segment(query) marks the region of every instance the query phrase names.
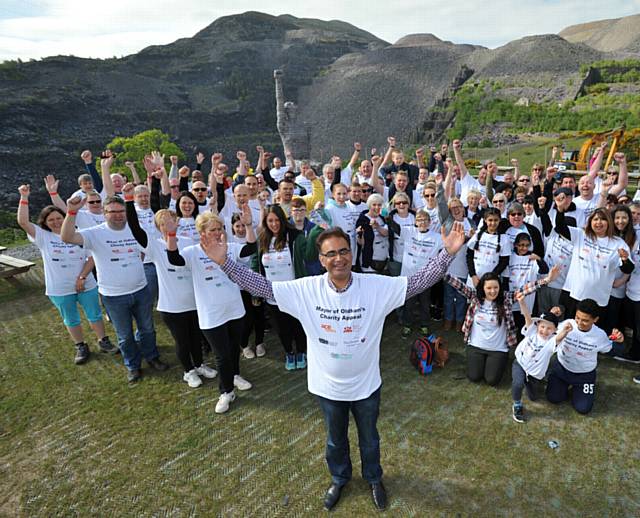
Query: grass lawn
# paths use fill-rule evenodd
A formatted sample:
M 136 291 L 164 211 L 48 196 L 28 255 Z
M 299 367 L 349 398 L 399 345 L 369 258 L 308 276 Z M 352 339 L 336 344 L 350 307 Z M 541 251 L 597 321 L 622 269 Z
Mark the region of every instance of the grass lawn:
M 324 427 L 318 406 L 306 389 L 305 372 L 285 372 L 281 349 L 272 331 L 269 336 L 269 349 L 266 358 L 240 361 L 242 374 L 255 384 L 253 390 L 241 393 L 227 415 L 216 415 L 213 410 L 218 395 L 216 379 L 195 390 L 184 384 L 167 330 L 160 322 L 157 327 L 162 356 L 174 366 L 162 375 L 147 371 L 143 382 L 128 387 L 120 358 L 97 354 L 85 366 L 73 366 L 73 350 L 59 316 L 39 288 L 37 270 L 17 290 L 0 280 L 0 516 L 315 516 L 323 513 L 321 499 L 330 480 L 324 459 Z M 509 375 L 497 389 L 469 383 L 464 376 L 464 352 L 459 334 L 447 333 L 452 353 L 449 365 L 427 377 L 420 377 L 408 362 L 409 341 L 399 339 L 399 329 L 390 318 L 383 337 L 381 369 L 384 381 L 379 426 L 382 442 L 382 462 L 390 502 L 388 516 L 640 516 L 640 387 L 630 380 L 640 369 L 603 358 L 599 367 L 598 396 L 592 415 L 580 416 L 568 406 L 525 402 L 531 421 L 522 426 L 511 421 Z M 361 478 L 354 425 L 351 429 L 354 476 L 336 509 L 335 516 L 371 516 L 374 512 L 366 484 Z M 550 439 L 560 443 L 556 450 L 547 446 Z

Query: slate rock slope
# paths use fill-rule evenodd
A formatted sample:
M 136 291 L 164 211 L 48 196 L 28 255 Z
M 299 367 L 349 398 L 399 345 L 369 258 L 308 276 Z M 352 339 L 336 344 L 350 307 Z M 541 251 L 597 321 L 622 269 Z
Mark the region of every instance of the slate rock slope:
M 570 26 L 562 30 L 558 35 L 573 43 L 583 43 L 591 47 L 604 52 L 635 53 L 640 52 L 640 14 L 622 17 L 622 18 L 602 20 Z

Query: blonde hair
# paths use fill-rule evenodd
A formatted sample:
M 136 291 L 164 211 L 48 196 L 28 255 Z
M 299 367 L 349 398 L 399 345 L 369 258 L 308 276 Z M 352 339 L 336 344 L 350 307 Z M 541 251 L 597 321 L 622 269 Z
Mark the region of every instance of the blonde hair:
M 160 229 L 160 225 L 167 216 L 171 217 L 174 221 L 177 220 L 177 216 L 176 212 L 168 209 L 161 209 L 155 213 L 154 217 L 154 221 L 156 228 Z
M 199 215 L 196 220 L 196 229 L 199 234 L 207 230 L 210 225 L 217 223 L 221 226 L 224 232 L 224 223 L 223 219 L 216 215 L 211 212 L 206 212 Z

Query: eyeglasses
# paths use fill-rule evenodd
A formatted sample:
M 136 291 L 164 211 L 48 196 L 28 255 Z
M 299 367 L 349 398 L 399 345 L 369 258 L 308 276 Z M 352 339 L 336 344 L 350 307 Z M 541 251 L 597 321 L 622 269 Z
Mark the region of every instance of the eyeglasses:
M 207 190 L 207 188 L 193 188 L 192 190 L 195 192 L 206 192 Z
M 92 204 L 90 205 L 98 204 L 102 203 L 102 200 L 95 200 L 91 201 L 87 201 L 87 204 Z
M 173 185 L 169 187 L 172 189 L 177 189 L 175 190 L 179 189 L 179 186 L 178 185 Z
M 106 209 L 105 214 L 121 214 L 125 213 L 125 210 L 107 210 Z
M 543 171 L 543 168 L 533 168 L 533 171 L 539 171 L 539 172 Z
M 371 193 L 374 191 L 371 189 L 364 189 L 363 188 L 362 193 Z
M 452 205 L 449 207 L 451 210 L 456 209 L 461 209 L 464 207 L 461 205 Z
M 509 214 L 509 216 L 520 217 L 524 216 L 523 215 L 523 213 L 519 212 L 513 212 Z
M 423 194 L 423 197 L 426 198 L 434 198 L 435 196 L 435 194 Z
M 318 254 L 329 259 L 331 259 L 337 257 L 338 255 L 342 257 L 347 256 L 351 254 L 351 249 L 347 248 L 343 248 L 335 252 L 334 250 L 333 250 L 326 253 L 320 253 Z
M 528 182 L 531 180 L 528 178 L 520 178 L 519 177 L 518 182 Z
M 408 205 L 408 202 L 404 201 L 398 201 L 394 202 L 394 205 Z
M 307 210 L 304 208 L 291 208 L 291 212 L 304 212 Z
M 497 203 L 503 203 L 506 201 L 502 199 L 495 199 L 491 201 L 493 202 L 492 203 L 496 204 Z

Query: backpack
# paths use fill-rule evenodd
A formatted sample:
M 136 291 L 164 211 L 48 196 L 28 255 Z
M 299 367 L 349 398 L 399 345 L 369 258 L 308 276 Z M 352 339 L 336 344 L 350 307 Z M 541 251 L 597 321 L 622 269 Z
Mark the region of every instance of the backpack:
M 449 355 L 448 351 L 445 347 L 443 339 L 434 335 L 419 337 L 411 346 L 409 359 L 411 364 L 417 369 L 420 374 L 426 375 L 432 372 L 434 362 L 439 367 L 444 367 Z

